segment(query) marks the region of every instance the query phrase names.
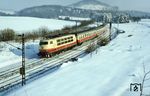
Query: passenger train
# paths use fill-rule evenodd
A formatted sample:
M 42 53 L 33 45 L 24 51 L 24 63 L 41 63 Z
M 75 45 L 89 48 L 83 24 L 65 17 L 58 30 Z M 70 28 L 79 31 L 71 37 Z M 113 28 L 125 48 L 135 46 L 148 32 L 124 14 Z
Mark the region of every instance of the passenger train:
M 66 50 L 73 47 L 77 45 L 81 45 L 82 43 L 94 38 L 98 37 L 99 36 L 104 37 L 108 37 L 110 33 L 109 30 L 109 26 L 107 25 L 101 25 L 101 26 L 94 28 L 90 28 L 92 29 L 76 32 L 67 34 L 67 35 L 62 36 L 58 36 L 50 38 L 44 39 L 45 40 L 40 40 L 40 44 L 39 44 L 40 46 L 39 51 L 39 55 L 42 57 L 51 57 L 56 54 L 62 51 L 62 50 Z

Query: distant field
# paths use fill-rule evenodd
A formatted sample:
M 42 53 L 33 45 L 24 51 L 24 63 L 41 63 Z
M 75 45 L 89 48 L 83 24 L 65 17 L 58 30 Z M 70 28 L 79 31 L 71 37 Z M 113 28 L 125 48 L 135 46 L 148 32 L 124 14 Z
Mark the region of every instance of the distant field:
M 42 27 L 46 27 L 50 30 L 60 29 L 64 27 L 65 26 L 70 26 L 75 25 L 75 22 L 67 21 L 60 20 L 50 19 L 39 18 L 29 17 L 22 17 L 6 16 L 0 16 L 0 30 L 7 28 L 10 28 L 18 32 L 19 33 L 21 33 L 29 31 L 35 30 Z

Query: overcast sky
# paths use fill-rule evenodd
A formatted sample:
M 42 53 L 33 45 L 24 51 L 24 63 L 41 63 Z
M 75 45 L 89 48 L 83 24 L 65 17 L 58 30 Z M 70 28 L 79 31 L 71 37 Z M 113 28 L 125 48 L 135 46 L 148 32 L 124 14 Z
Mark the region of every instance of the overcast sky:
M 34 6 L 43 5 L 54 5 L 52 4 L 59 5 L 68 5 L 72 3 L 74 3 L 79 1 L 81 0 L 0 0 L 0 9 L 5 10 L 13 10 L 17 11 L 22 9 L 25 8 Z M 126 10 L 137 10 L 150 12 L 150 0 L 98 0 L 113 6 L 117 6 L 121 9 Z

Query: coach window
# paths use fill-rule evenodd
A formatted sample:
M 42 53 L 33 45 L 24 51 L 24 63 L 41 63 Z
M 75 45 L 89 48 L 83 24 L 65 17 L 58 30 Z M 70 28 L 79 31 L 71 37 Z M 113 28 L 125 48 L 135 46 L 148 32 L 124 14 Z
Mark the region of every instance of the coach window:
M 50 41 L 50 44 L 53 44 L 53 41 Z
M 60 46 L 62 43 L 59 43 Z
M 60 42 L 60 39 L 58 39 L 57 42 Z
M 63 45 L 65 42 L 62 42 Z

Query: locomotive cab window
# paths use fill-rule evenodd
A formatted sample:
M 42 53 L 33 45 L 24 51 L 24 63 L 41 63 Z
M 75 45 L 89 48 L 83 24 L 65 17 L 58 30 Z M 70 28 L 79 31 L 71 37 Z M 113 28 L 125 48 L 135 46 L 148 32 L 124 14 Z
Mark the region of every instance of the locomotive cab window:
M 40 45 L 48 45 L 48 42 L 40 42 Z

